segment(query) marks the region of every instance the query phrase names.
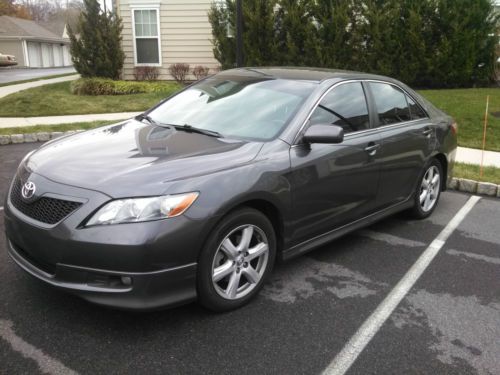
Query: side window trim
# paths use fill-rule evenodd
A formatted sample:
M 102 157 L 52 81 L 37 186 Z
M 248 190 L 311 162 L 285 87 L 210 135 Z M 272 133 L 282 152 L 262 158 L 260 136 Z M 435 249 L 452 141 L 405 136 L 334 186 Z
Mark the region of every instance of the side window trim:
M 372 92 L 368 83 L 365 79 L 362 83 L 362 84 L 367 102 L 369 114 L 370 126 L 370 130 L 377 129 L 378 127 L 379 122 L 377 110 L 374 98 Z

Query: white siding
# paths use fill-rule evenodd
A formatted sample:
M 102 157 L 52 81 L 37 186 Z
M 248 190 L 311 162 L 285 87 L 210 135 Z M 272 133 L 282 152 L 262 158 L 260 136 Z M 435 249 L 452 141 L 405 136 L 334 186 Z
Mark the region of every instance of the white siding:
M 213 55 L 211 27 L 208 18 L 208 12 L 213 0 L 117 0 L 119 14 L 123 21 L 122 44 L 125 55 L 123 74 L 123 79 L 133 79 L 134 61 L 134 45 L 132 25 L 132 8 L 137 7 L 146 7 L 150 5 L 154 8 L 159 6 L 160 14 L 161 62 L 159 79 L 172 79 L 168 71 L 170 65 L 176 63 L 188 63 L 192 68 L 197 65 L 207 66 L 212 73 L 218 68 L 219 64 Z

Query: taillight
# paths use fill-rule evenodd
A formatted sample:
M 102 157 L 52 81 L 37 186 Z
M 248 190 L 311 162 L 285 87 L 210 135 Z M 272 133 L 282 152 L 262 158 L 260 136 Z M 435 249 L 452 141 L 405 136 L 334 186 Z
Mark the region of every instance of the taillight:
M 458 130 L 458 126 L 456 122 L 454 121 L 451 125 L 451 129 L 453 134 L 456 135 L 457 135 Z

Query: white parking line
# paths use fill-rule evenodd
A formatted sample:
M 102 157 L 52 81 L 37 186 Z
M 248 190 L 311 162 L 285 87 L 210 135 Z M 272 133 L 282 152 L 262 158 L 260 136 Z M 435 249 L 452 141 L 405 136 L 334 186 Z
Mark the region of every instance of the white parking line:
M 34 360 L 38 365 L 41 372 L 53 375 L 76 375 L 77 373 L 67 367 L 59 361 L 48 356 L 41 350 L 28 343 L 16 334 L 12 328 L 13 324 L 12 321 L 0 319 L 0 337 L 9 343 L 12 348 L 26 358 Z
M 3 211 L 4 209 L 4 207 L 2 205 L 0 208 L 0 211 Z
M 479 200 L 479 196 L 472 196 L 447 225 L 432 242 L 409 270 L 387 296 L 370 316 L 365 321 L 354 335 L 324 371 L 323 375 L 338 375 L 345 374 L 356 359 L 375 335 L 394 310 L 410 290 L 426 269 L 443 246 L 449 237 Z

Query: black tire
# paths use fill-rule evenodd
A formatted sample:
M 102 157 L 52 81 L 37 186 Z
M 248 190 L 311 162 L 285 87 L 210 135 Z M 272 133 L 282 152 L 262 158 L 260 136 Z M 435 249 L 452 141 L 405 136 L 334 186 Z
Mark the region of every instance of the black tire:
M 228 214 L 213 230 L 199 256 L 197 272 L 197 288 L 198 300 L 202 306 L 213 311 L 219 312 L 233 310 L 246 304 L 260 291 L 273 268 L 276 255 L 276 237 L 273 226 L 268 218 L 259 211 L 251 208 L 242 208 Z M 243 240 L 243 229 L 252 226 L 252 243 L 261 245 L 267 241 L 267 254 L 244 263 L 240 264 L 241 259 L 225 258 L 226 252 L 222 250 L 222 243 L 231 232 L 235 242 L 239 237 L 242 244 Z M 221 296 L 225 291 L 223 286 L 227 281 L 227 290 L 235 272 L 241 275 L 237 285 L 241 285 L 237 290 L 243 289 L 241 297 L 233 296 L 233 300 L 229 295 Z M 217 282 L 212 278 L 217 263 L 226 265 L 226 262 L 232 263 L 234 271 L 224 278 Z M 245 273 L 250 268 L 243 268 L 251 266 L 250 262 L 257 264 L 261 278 L 255 283 L 250 282 Z M 244 283 L 248 283 L 247 290 L 244 289 Z M 245 253 L 237 256 L 242 257 Z
M 414 197 L 414 205 L 409 211 L 410 216 L 414 219 L 422 220 L 428 217 L 432 214 L 436 207 L 438 203 L 440 196 L 442 188 L 443 178 L 443 171 L 441 163 L 436 159 L 433 158 L 427 163 L 422 172 L 420 176 L 415 190 Z M 428 193 L 435 198 L 434 202 L 430 208 L 426 209 L 421 202 L 420 199 L 424 189 L 426 189 L 423 187 L 424 179 L 432 168 L 435 172 L 437 170 L 439 174 L 438 183 L 439 185 L 433 189 L 433 194 Z

